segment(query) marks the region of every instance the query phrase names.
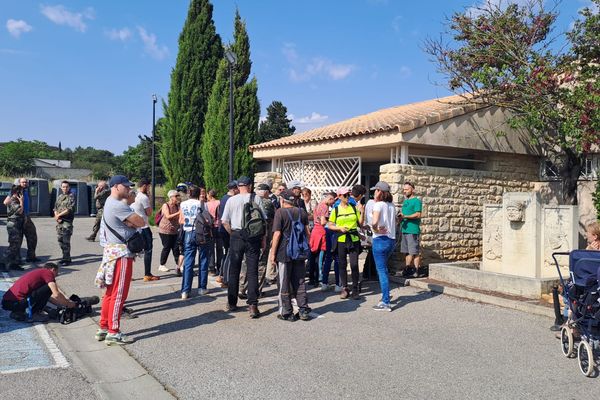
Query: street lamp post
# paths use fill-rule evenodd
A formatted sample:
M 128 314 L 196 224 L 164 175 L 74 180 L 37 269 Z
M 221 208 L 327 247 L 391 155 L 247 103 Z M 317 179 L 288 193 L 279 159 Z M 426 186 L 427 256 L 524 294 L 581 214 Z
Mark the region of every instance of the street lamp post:
M 152 160 L 151 173 L 152 195 L 152 208 L 154 211 L 155 205 L 155 195 L 156 177 L 155 170 L 156 166 L 155 153 L 155 138 L 156 128 L 155 115 L 155 111 L 157 100 L 156 94 L 152 94 L 153 108 L 153 114 L 152 137 L 152 156 L 151 154 Z
M 233 68 L 237 61 L 236 55 L 230 50 L 226 50 L 225 55 L 227 59 L 229 66 L 229 78 L 230 82 L 229 99 L 230 106 L 229 109 L 230 116 L 229 137 L 229 181 L 232 181 L 234 178 L 234 107 L 233 102 L 234 98 L 233 93 Z

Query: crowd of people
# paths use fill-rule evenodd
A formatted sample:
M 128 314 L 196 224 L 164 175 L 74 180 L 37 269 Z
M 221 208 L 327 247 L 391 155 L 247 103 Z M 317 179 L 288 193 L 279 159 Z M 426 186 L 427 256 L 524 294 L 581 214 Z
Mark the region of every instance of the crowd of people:
M 421 274 L 419 245 L 421 201 L 414 196 L 414 186 L 407 181 L 402 188 L 405 196 L 401 213 L 396 210 L 388 183 L 379 181 L 372 189 L 372 199 L 365 201 L 368 190 L 365 186 L 341 187 L 336 191 L 324 193 L 319 201 L 313 199 L 311 190 L 297 180 L 272 186 L 272 182 L 262 182 L 254 188 L 251 178 L 241 177 L 227 185 L 227 193 L 219 199 L 216 190 L 190 184 L 181 184 L 169 191 L 155 218 L 162 247 L 158 271 L 166 273 L 172 270 L 181 278 L 181 300 L 208 294 L 208 277 L 213 274 L 215 284 L 227 289 L 226 312 L 237 312 L 239 299 L 246 301 L 250 318 L 260 318 L 259 300 L 266 285 L 277 283 L 278 318 L 285 321 L 311 319 L 307 285 L 319 287 L 321 291 L 334 290 L 343 299 L 360 299 L 359 254 L 368 248 L 367 261 L 373 265 L 380 282 L 381 299 L 372 309 L 380 311 L 391 311 L 388 262 L 402 231 L 401 251 L 407 254 L 405 273 L 412 276 Z M 152 271 L 153 237 L 149 222 L 152 210 L 148 196 L 150 181 L 142 179 L 135 185 L 123 176 L 114 176 L 107 182 L 99 182 L 94 194 L 98 212 L 89 241 L 95 241 L 98 235 L 104 255 L 94 283 L 105 290 L 102 300 L 100 326 L 95 338 L 110 344 L 122 344 L 132 342 L 120 330 L 120 320 L 128 294 L 135 258 L 139 256 L 144 262 L 144 282 L 160 280 Z M 27 180 L 22 180 L 5 200 L 8 210 L 9 247 L 5 255 L 5 263 L 9 268 L 20 269 L 20 247 L 24 234 L 28 241 L 28 259 L 35 259 L 35 247 L 30 248 L 27 233 L 36 230 L 27 214 Z M 54 210 L 58 240 L 63 255 L 60 264 L 67 265 L 71 262 L 70 239 L 73 232 L 74 199 L 67 182 L 63 182 Z M 57 288 L 49 298 L 64 306 L 69 306 Z M 36 282 L 45 287 L 50 281 L 50 273 L 39 274 Z M 22 319 L 22 299 L 16 294 L 10 302 L 21 302 L 14 319 Z M 194 268 L 198 265 L 198 286 L 193 290 Z M 49 268 L 55 277 L 58 272 L 57 266 Z M 172 255 L 173 268 L 167 266 Z M 329 275 L 333 265 L 333 282 Z

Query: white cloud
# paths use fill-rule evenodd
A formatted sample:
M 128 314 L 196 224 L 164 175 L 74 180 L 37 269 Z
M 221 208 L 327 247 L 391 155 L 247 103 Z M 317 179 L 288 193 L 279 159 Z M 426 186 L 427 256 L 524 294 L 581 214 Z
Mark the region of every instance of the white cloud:
M 404 65 L 400 67 L 400 77 L 404 79 L 405 79 L 411 76 L 412 75 L 412 71 L 410 67 Z
M 320 76 L 329 78 L 333 80 L 339 80 L 344 79 L 350 75 L 357 67 L 351 64 L 344 64 L 336 63 L 330 59 L 325 57 L 315 57 L 308 61 L 304 60 L 297 52 L 295 44 L 291 43 L 285 43 L 282 52 L 289 65 L 288 74 L 291 80 L 295 82 L 304 82 L 309 81 L 314 77 Z
M 21 34 L 29 32 L 33 30 L 32 26 L 27 23 L 27 22 L 23 20 L 19 20 L 9 19 L 6 24 L 6 27 L 10 35 L 16 38 L 19 38 Z
M 320 123 L 326 121 L 329 117 L 325 115 L 322 115 L 316 112 L 312 112 L 309 116 L 303 117 L 297 119 L 293 118 L 293 114 L 290 114 L 290 118 L 294 120 L 292 121 L 298 124 L 309 124 Z
M 157 60 L 161 60 L 168 56 L 169 52 L 168 48 L 162 44 L 162 46 L 157 44 L 157 39 L 156 35 L 152 33 L 148 33 L 143 27 L 138 26 L 137 29 L 141 39 L 144 44 L 144 51 L 149 55 Z
M 402 27 L 402 23 L 403 17 L 400 15 L 398 15 L 394 17 L 392 21 L 392 27 L 395 32 L 400 32 Z
M 95 17 L 95 13 L 93 8 L 89 7 L 82 11 L 78 12 L 72 12 L 66 9 L 63 5 L 47 6 L 41 5 L 41 13 L 51 21 L 59 25 L 65 25 L 71 27 L 80 32 L 85 32 L 87 29 L 86 20 L 93 20 Z
M 112 40 L 117 40 L 122 41 L 124 42 L 128 40 L 132 37 L 132 33 L 130 29 L 126 27 L 119 29 L 113 28 L 109 30 L 105 30 L 105 35 Z

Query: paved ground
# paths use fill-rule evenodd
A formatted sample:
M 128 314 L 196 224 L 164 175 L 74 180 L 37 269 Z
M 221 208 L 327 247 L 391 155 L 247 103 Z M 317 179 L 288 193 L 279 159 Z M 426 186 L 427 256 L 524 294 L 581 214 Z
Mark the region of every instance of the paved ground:
M 547 318 L 470 302 L 405 287 L 393 287 L 394 313 L 380 313 L 370 310 L 378 299 L 378 284 L 366 284 L 365 295 L 362 301 L 340 300 L 335 294 L 311 290 L 310 299 L 316 318 L 308 322 L 283 322 L 275 319 L 275 298 L 268 298 L 259 306 L 264 315 L 258 320 L 249 320 L 245 308 L 234 314 L 224 313 L 225 293 L 215 288 L 209 296 L 182 301 L 178 292 L 180 281 L 174 274 L 163 274 L 163 279 L 155 283 L 141 282 L 143 267 L 140 259 L 136 264 L 128 305 L 136 310 L 140 318 L 124 321 L 124 331 L 137 340 L 126 350 L 167 388 L 181 399 L 215 398 L 270 399 L 306 398 L 457 399 L 495 399 L 584 398 L 598 391 L 599 380 L 582 377 L 575 360 L 563 358 L 558 342 L 548 328 L 553 321 Z M 39 398 L 50 393 L 60 393 L 62 398 L 95 398 L 92 390 L 77 369 L 71 366 L 63 369 L 41 370 L 0 376 L 0 393 L 9 387 L 13 398 Z M 76 219 L 73 243 L 74 264 L 64 270 L 58 282 L 70 294 L 91 295 L 99 293 L 92 285 L 99 259 L 100 246 L 82 239 L 89 233 L 92 219 Z M 35 219 L 40 238 L 39 255 L 57 258 L 59 251 L 51 219 Z M 46 382 L 50 377 L 55 385 L 35 391 L 31 382 Z M 0 227 L 0 244 L 6 244 L 6 229 Z M 157 261 L 161 242 L 156 236 L 154 257 Z M 6 343 L 1 332 L 0 345 Z

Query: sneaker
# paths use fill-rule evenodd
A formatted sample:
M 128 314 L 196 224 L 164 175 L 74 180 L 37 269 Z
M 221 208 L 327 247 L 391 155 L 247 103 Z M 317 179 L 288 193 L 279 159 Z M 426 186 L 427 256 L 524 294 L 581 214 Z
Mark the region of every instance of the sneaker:
M 338 285 L 335 285 L 334 290 L 335 293 L 340 293 L 342 291 L 342 287 Z
M 91 237 L 86 237 L 85 239 L 90 242 L 94 242 L 95 241 L 95 237 L 93 237 L 89 236 Z
M 228 303 L 226 306 L 225 311 L 228 312 L 234 312 L 238 309 L 236 305 L 232 305 Z
M 251 319 L 255 319 L 259 318 L 260 314 L 257 305 L 250 305 L 249 308 L 249 315 Z
M 341 291 L 340 297 L 341 299 L 345 299 L 349 298 L 350 294 L 347 288 L 342 288 Z
M 34 322 L 46 322 L 49 320 L 49 316 L 46 312 L 42 311 L 39 311 L 32 315 L 32 317 L 27 319 L 27 322 L 33 323 Z
M 62 266 L 66 266 L 70 265 L 72 261 L 70 260 L 72 259 L 64 259 L 59 262 L 59 264 Z
M 188 294 L 187 292 L 182 292 L 181 295 L 181 299 L 183 300 L 187 300 L 189 295 Z
M 26 321 L 27 317 L 25 313 L 23 312 L 12 311 L 9 316 L 10 318 L 20 322 Z
M 359 290 L 357 289 L 353 289 L 350 297 L 354 300 L 359 300 L 360 298 Z
M 121 345 L 130 344 L 134 342 L 134 340 L 119 332 L 120 333 L 112 334 L 108 333 L 106 336 L 104 341 L 106 345 L 110 346 L 113 345 Z
M 329 285 L 322 283 L 320 285 L 320 290 L 323 292 L 329 291 Z
M 207 295 L 209 293 L 208 289 L 203 289 L 202 288 L 198 289 L 198 292 L 197 292 L 199 296 Z
M 248 298 L 247 294 L 243 293 L 239 293 L 238 296 L 239 299 L 242 300 L 246 300 Z
M 391 312 L 392 310 L 391 306 L 392 305 L 381 302 L 380 302 L 375 306 L 373 306 L 373 310 L 378 311 L 384 311 Z
M 108 335 L 108 331 L 103 329 L 98 329 L 95 335 L 95 339 L 98 341 L 103 341 L 105 340 L 107 335 Z
M 296 320 L 296 316 L 293 314 L 289 314 L 281 315 L 283 314 L 278 314 L 277 317 L 279 320 L 293 322 Z
M 143 279 L 144 282 L 155 281 L 160 280 L 160 277 L 152 275 L 145 275 Z
M 170 270 L 169 268 L 164 265 L 160 265 L 158 268 L 159 271 L 162 272 L 169 272 Z
M 310 314 L 311 310 L 310 308 L 306 308 L 306 309 L 299 310 L 298 315 L 299 319 L 303 321 L 307 321 L 311 319 Z

